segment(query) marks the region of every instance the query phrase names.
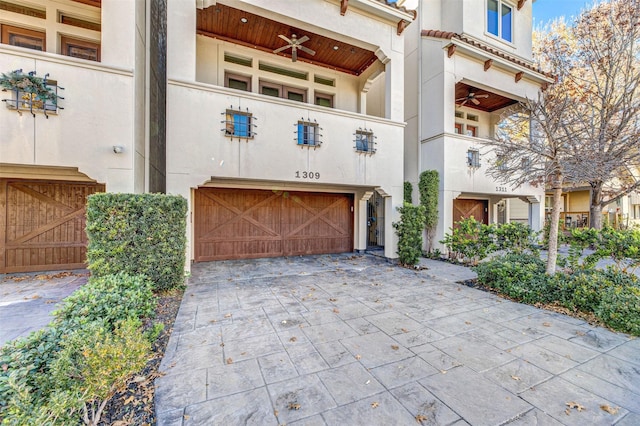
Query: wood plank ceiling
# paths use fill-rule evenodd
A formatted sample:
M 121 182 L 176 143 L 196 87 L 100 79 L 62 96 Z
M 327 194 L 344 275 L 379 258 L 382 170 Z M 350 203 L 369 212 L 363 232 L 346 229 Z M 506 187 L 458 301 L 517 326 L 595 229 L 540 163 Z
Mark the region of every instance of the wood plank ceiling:
M 470 85 L 463 83 L 456 83 L 455 99 L 460 99 L 465 97 L 471 93 L 475 93 L 476 96 L 483 95 L 488 95 L 487 99 L 483 97 L 476 99 L 480 102 L 477 106 L 471 102 L 466 102 L 464 106 L 487 112 L 492 112 L 509 106 L 518 102 L 518 101 L 492 92 L 476 88 Z M 462 102 L 456 102 L 457 106 Z
M 274 50 L 286 45 L 285 41 L 277 36 L 281 34 L 289 38 L 295 33 L 298 39 L 308 35 L 309 39 L 302 45 L 317 52 L 313 56 L 298 49 L 298 60 L 355 75 L 359 75 L 367 69 L 377 59 L 374 52 L 337 40 L 322 36 L 309 31 L 218 3 L 205 9 L 197 9 L 197 33 L 203 35 L 272 53 Z M 291 49 L 287 49 L 277 55 L 291 58 Z

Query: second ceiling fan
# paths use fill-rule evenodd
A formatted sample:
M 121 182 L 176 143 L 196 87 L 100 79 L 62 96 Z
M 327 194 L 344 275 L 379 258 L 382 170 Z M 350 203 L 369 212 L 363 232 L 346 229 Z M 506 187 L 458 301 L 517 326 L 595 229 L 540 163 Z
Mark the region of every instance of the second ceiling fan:
M 474 89 L 470 89 L 468 95 L 464 97 L 456 99 L 456 104 L 457 102 L 459 107 L 464 106 L 467 102 L 471 102 L 475 105 L 479 105 L 480 103 L 479 99 L 489 98 L 489 94 L 476 94 L 475 90 Z
M 297 51 L 298 49 L 312 56 L 317 52 L 304 46 L 301 44 L 309 40 L 309 37 L 305 35 L 299 39 L 297 38 L 296 34 L 292 34 L 290 39 L 284 35 L 280 34 L 279 37 L 288 43 L 288 44 L 279 48 L 274 50 L 273 53 L 279 53 L 289 48 L 293 49 L 292 50 L 291 55 L 292 59 L 292 63 L 297 61 Z

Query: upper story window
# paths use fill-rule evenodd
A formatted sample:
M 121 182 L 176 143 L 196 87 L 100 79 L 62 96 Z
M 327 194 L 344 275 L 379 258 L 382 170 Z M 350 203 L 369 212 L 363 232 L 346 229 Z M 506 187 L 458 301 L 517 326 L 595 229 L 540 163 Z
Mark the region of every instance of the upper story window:
M 375 153 L 375 136 L 371 130 L 364 130 L 360 129 L 356 131 L 356 145 L 355 147 L 357 152 L 366 153 Z
M 511 42 L 513 41 L 513 7 L 503 0 L 487 0 L 487 31 L 492 34 L 506 41 Z
M 251 76 L 246 76 L 229 73 L 225 73 L 225 87 L 245 91 L 251 91 Z
M 61 53 L 66 56 L 74 57 L 82 59 L 100 62 L 100 45 L 97 43 L 81 40 L 70 38 L 71 37 L 61 36 Z
M 300 102 L 306 102 L 307 96 L 307 91 L 304 89 L 295 88 L 268 82 L 260 81 L 260 93 L 265 95 L 283 98 Z
M 471 148 L 467 152 L 467 165 L 474 168 L 479 168 L 481 164 L 480 163 L 480 152 L 476 149 Z
M 19 47 L 27 48 L 40 51 L 46 51 L 45 37 L 45 33 L 40 31 L 35 31 L 18 27 L 7 25 L 1 25 L 1 41 L 3 44 L 7 44 Z
M 321 106 L 332 108 L 333 108 L 333 95 L 315 92 L 315 104 Z

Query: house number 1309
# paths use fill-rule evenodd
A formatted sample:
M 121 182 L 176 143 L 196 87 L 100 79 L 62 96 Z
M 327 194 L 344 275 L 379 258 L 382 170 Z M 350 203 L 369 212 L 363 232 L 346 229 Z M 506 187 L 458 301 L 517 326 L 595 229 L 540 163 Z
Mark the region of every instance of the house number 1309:
M 296 171 L 295 173 L 295 177 L 301 179 L 320 179 L 320 173 L 318 172 Z

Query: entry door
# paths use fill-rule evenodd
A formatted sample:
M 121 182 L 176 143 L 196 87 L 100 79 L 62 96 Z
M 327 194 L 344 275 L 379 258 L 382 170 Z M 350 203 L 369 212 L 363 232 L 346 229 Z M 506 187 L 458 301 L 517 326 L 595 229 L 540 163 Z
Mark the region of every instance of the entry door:
M 488 224 L 488 200 L 457 199 L 453 199 L 453 219 L 454 225 L 461 220 L 472 217 L 476 220 L 485 224 Z

